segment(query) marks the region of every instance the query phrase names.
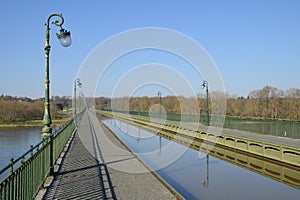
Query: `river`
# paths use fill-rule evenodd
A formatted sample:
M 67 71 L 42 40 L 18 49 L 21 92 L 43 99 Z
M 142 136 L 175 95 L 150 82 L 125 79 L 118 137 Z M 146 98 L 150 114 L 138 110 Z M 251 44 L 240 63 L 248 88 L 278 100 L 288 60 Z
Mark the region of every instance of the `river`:
M 6 166 L 9 162 L 10 158 L 15 158 L 15 159 L 19 157 L 23 154 L 30 149 L 30 145 L 34 145 L 38 144 L 41 140 L 41 127 L 0 127 L 0 169 L 1 169 Z M 0 180 L 2 180 L 3 176 L 4 175 L 0 175 Z
M 228 199 L 232 200 L 247 199 L 270 199 L 274 200 L 289 199 L 299 199 L 300 193 L 299 188 L 292 187 L 283 183 L 254 172 L 212 156 L 206 156 L 205 154 L 168 140 L 138 128 L 116 120 L 108 119 L 103 121 L 105 125 L 111 129 L 121 141 L 125 144 L 137 155 L 153 169 L 169 184 L 182 195 L 185 199 Z M 185 149 L 184 153 L 175 161 L 164 166 L 165 160 L 173 156 L 179 149 Z M 300 177 L 295 177 L 297 179 L 296 184 L 299 184 Z M 299 176 L 299 171 L 295 171 L 295 175 Z

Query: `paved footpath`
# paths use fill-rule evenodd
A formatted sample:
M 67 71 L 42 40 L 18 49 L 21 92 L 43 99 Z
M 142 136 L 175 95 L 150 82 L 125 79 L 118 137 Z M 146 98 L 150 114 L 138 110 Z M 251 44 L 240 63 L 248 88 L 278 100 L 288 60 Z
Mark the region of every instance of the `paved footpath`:
M 63 161 L 56 174 L 55 178 L 40 199 L 176 199 L 174 195 L 162 182 L 157 179 L 153 173 L 118 141 L 98 120 L 94 114 L 87 111 L 83 114 L 81 121 Z

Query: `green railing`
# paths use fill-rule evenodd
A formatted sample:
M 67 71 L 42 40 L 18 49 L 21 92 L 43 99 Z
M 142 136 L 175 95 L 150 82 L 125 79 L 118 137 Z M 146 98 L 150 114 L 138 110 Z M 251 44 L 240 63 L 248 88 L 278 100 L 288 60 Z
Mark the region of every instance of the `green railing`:
M 226 116 L 225 121 L 224 128 L 228 128 L 242 130 L 246 131 L 272 135 L 287 137 L 300 139 L 300 121 L 287 120 L 277 119 L 264 119 L 250 118 L 230 117 Z
M 225 120 L 224 124 L 217 125 L 216 123 L 224 121 L 218 119 L 219 117 L 223 118 L 224 116 L 210 115 L 211 118 L 210 121 L 215 123 L 211 126 L 221 126 L 225 128 L 234 129 L 245 131 L 270 135 L 274 135 L 279 136 L 300 139 L 300 121 L 287 120 L 277 119 L 271 119 L 249 118 L 235 117 L 229 116 L 225 116 Z M 145 111 L 129 111 L 129 114 L 142 116 L 147 118 L 151 117 L 156 118 L 163 118 L 172 121 L 191 122 L 201 123 L 199 124 L 205 125 L 205 115 L 184 114 L 172 113 L 164 113 L 166 114 L 143 112 Z M 128 111 L 113 110 L 115 112 L 128 113 Z M 106 111 L 111 111 L 110 109 Z
M 132 115 L 136 115 L 143 116 L 149 118 L 161 118 L 172 121 L 192 122 L 199 122 L 203 124 L 205 124 L 205 115 L 199 115 L 187 114 L 169 113 L 157 113 L 153 112 L 137 111 L 129 111 L 129 114 Z M 114 110 L 114 112 L 118 112 L 128 114 L 128 111 L 116 110 Z M 108 110 L 106 111 L 110 111 L 112 110 Z
M 9 164 L 0 171 L 0 175 L 7 174 L 6 178 L 0 182 L 0 200 L 25 200 L 34 199 L 46 178 L 49 174 L 52 175 L 54 170 L 54 165 L 60 154 L 64 148 L 67 142 L 75 129 L 76 123 L 79 119 L 80 115 L 78 115 L 57 130 L 54 130 L 52 134 L 48 137 L 44 139 L 36 145 L 31 147 L 30 149 L 17 159 L 12 158 Z

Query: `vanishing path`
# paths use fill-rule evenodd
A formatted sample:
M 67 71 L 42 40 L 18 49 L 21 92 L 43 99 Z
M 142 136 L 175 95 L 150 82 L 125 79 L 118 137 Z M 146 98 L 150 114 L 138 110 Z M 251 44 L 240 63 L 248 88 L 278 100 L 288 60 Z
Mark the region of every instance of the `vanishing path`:
M 42 199 L 176 199 L 171 188 L 169 189 L 156 178 L 154 174 L 118 141 L 98 120 L 94 114 L 86 111 L 83 115 L 77 131 L 74 136 L 70 145 L 52 183 L 46 190 L 46 192 Z

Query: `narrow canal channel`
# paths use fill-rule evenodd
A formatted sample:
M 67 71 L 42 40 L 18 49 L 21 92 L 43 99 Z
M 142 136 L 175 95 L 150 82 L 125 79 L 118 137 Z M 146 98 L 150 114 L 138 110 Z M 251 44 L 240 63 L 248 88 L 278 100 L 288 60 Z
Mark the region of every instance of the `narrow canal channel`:
M 139 128 L 114 119 L 106 119 L 102 121 L 115 135 L 149 166 L 186 199 L 228 199 L 232 200 L 249 199 L 261 199 L 270 200 L 293 199 L 298 200 L 300 195 L 300 181 L 299 171 L 292 171 L 291 174 L 296 176 L 291 178 L 295 183 L 294 187 L 289 184 L 285 184 L 281 182 L 277 181 L 275 177 L 272 179 L 241 167 L 212 156 L 197 151 L 163 138 Z M 280 169 L 283 168 L 279 166 L 274 166 Z

